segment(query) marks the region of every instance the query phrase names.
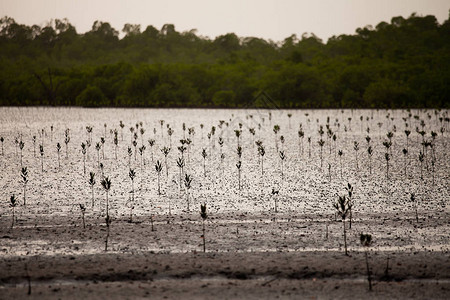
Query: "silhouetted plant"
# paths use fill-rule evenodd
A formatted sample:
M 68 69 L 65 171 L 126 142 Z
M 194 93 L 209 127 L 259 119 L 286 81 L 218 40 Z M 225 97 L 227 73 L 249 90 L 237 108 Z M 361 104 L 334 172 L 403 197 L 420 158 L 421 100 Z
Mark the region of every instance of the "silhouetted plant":
M 342 158 L 343 152 L 344 151 L 340 150 L 338 152 L 340 164 L 340 168 L 341 180 L 342 178 L 342 167 L 343 169 L 342 164 Z
M 238 188 L 240 191 L 241 187 L 241 168 L 242 164 L 240 160 L 239 160 L 236 165 L 236 166 L 238 170 Z
M 139 152 L 141 160 L 141 169 L 142 171 L 142 167 L 145 163 L 143 158 L 144 156 L 144 152 L 146 148 L 145 145 L 141 145 L 143 146 L 139 147 Z
M 323 155 L 322 157 L 324 143 L 325 143 L 321 138 L 318 142 L 318 143 L 320 147 L 320 166 L 322 170 L 323 162 Z
M 70 141 L 69 129 L 66 129 L 65 132 L 65 140 L 64 140 L 66 147 L 66 159 L 68 159 L 68 145 Z
M 173 129 L 169 127 L 167 131 L 169 138 L 169 147 L 172 147 L 171 142 L 171 136 L 173 135 L 174 131 Z
M 191 187 L 192 179 L 192 178 L 189 174 L 185 174 L 184 182 L 186 189 L 186 193 L 187 209 L 188 213 L 190 211 L 189 198 L 189 191 Z
M 151 148 L 151 157 L 153 163 L 153 147 L 155 144 L 155 140 L 153 139 L 149 139 L 148 141 L 149 145 Z
M 155 165 L 155 169 L 157 173 L 158 179 L 158 195 L 161 195 L 160 186 L 160 174 L 162 170 L 162 165 L 158 159 Z
M 347 199 L 350 205 L 349 208 L 349 216 L 350 218 L 349 227 L 351 230 L 352 224 L 352 208 L 354 204 L 353 201 L 353 188 L 350 183 L 348 183 L 346 188 L 345 188 L 348 194 Z
M 115 158 L 117 161 L 117 156 L 118 140 L 118 134 L 117 130 L 114 130 L 114 137 L 113 142 L 115 146 Z
M 23 182 L 24 188 L 24 206 L 26 206 L 26 186 L 28 182 L 28 176 L 27 167 L 22 167 L 21 170 L 21 177 Z
M 104 189 L 106 193 L 106 222 L 108 229 L 109 227 L 110 222 L 109 213 L 109 201 L 108 197 L 109 191 L 111 187 L 111 182 L 109 178 L 107 177 L 105 177 L 101 182 L 101 184 Z
M 121 129 L 121 141 L 123 141 L 123 129 L 125 126 L 125 125 L 120 119 L 119 125 Z
M 86 174 L 85 162 L 86 158 L 86 145 L 87 144 L 83 143 L 81 145 L 83 157 L 83 165 L 84 169 L 82 170 L 84 170 L 84 174 Z
M 303 146 L 304 130 L 303 132 L 302 127 L 300 123 L 300 129 L 298 131 L 299 142 L 299 146 L 298 151 L 299 149 L 299 154 L 303 155 Z
M 373 153 L 373 151 L 372 146 L 369 145 L 367 150 L 368 154 L 369 164 L 369 174 L 371 174 L 371 168 L 372 170 L 371 164 Z
M 385 154 L 386 166 L 386 178 L 389 179 L 389 165 L 390 157 L 389 153 L 386 152 Z
M 415 212 L 416 222 L 418 222 L 419 221 L 418 216 L 418 207 L 416 198 L 414 193 L 411 193 L 410 198 L 410 199 L 413 204 L 413 205 Z
M 273 130 L 273 131 L 275 135 L 275 142 L 276 150 L 278 153 L 278 139 L 277 135 L 280 130 L 280 126 L 278 125 L 274 125 Z
M 345 221 L 350 211 L 351 207 L 351 202 L 345 197 L 347 196 L 338 196 L 338 200 L 334 203 L 333 207 L 337 210 L 337 213 L 341 216 L 343 225 L 344 242 L 345 250 L 345 255 L 348 255 L 347 248 L 346 234 L 346 230 Z
M 423 167 L 424 157 L 424 153 L 420 151 L 419 153 L 419 157 L 420 165 L 421 177 L 419 178 L 423 179 Z
M 204 175 L 206 178 L 206 165 L 205 167 L 206 161 L 207 153 L 205 148 L 203 148 L 202 151 L 203 163 Z
M 90 174 L 90 178 L 88 182 L 91 187 L 92 201 L 92 209 L 94 206 L 94 185 L 96 184 L 95 177 L 95 173 L 91 171 Z
M 177 165 L 179 168 L 179 186 L 181 189 L 182 178 L 183 170 L 185 163 L 183 158 L 181 157 L 177 159 Z
M 372 244 L 372 236 L 369 234 L 365 234 L 361 233 L 360 236 L 360 240 L 361 244 L 365 249 L 365 255 L 367 274 L 369 286 L 369 291 L 372 291 L 372 284 L 370 266 L 369 268 L 368 253 L 367 248 L 371 246 Z
M 311 158 L 311 137 L 308 137 L 307 139 L 309 147 L 308 150 L 308 157 Z
M 278 211 L 278 200 L 276 196 L 274 196 L 279 194 L 279 190 L 275 190 L 273 187 L 271 193 L 274 200 L 274 209 L 276 214 Z
M 281 160 L 281 175 L 283 180 L 284 178 L 284 168 L 283 170 L 284 164 L 284 160 L 286 159 L 286 155 L 285 155 L 284 151 L 280 151 L 279 154 L 279 156 Z
M 23 153 L 24 143 L 21 139 L 19 142 L 20 155 L 20 159 L 21 167 L 23 166 Z
M 409 136 L 411 132 L 410 130 L 405 130 L 404 133 L 405 131 L 406 139 L 406 150 L 408 150 L 409 140 Z
M 136 162 L 137 159 L 137 143 L 136 139 L 134 140 L 133 140 L 132 144 L 134 148 L 134 156 Z
M 4 145 L 3 147 L 4 142 L 4 138 L 2 137 L 0 137 L 0 141 L 2 145 L 2 156 L 4 156 Z
M 10 197 L 10 206 L 12 210 L 12 220 L 11 229 L 13 228 L 15 219 L 15 208 L 18 204 L 17 200 L 14 194 Z
M 239 147 L 240 143 L 240 138 L 242 131 L 240 130 L 234 130 L 237 140 L 237 144 Z
M 261 174 L 264 175 L 264 166 L 263 164 L 264 160 L 265 150 L 264 146 L 260 145 L 259 147 L 258 145 L 258 153 L 261 157 Z
M 131 147 L 128 147 L 127 154 L 128 154 L 129 168 L 131 168 L 131 158 L 133 154 Z
M 59 142 L 58 142 L 56 146 L 58 159 L 58 169 L 60 169 L 60 156 L 61 146 Z
M 132 222 L 133 212 L 135 202 L 134 191 L 134 179 L 136 175 L 134 169 L 130 169 L 129 172 L 129 176 L 131 180 L 132 184 L 132 200 L 130 210 L 130 223 Z
M 200 215 L 202 219 L 202 231 L 203 247 L 203 251 L 205 254 L 206 250 L 206 244 L 205 227 L 205 221 L 207 218 L 206 203 L 201 205 Z
M 359 169 L 358 162 L 358 157 L 359 143 L 355 141 L 354 142 L 355 158 L 356 163 L 356 167 L 357 171 Z
M 166 176 L 167 178 L 168 176 L 168 172 L 167 157 L 170 152 L 171 148 L 165 147 L 164 146 L 162 150 L 161 148 L 162 153 L 164 154 L 165 160 Z
M 82 216 L 82 222 L 84 230 L 86 228 L 85 223 L 85 213 L 86 209 L 85 205 L 81 204 L 79 204 L 80 209 Z
M 41 167 L 43 173 L 44 170 L 43 166 L 44 156 L 44 149 L 42 145 L 40 145 L 39 148 L 40 148 L 41 162 Z

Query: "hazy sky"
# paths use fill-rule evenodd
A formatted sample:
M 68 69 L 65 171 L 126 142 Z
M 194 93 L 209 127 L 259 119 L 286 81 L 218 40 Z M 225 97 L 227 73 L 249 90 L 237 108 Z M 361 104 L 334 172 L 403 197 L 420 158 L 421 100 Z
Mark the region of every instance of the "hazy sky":
M 240 36 L 252 36 L 280 41 L 294 33 L 300 37 L 304 32 L 313 33 L 325 41 L 332 35 L 353 34 L 356 28 L 368 25 L 375 25 L 382 21 L 390 22 L 392 16 L 402 16 L 406 18 L 415 12 L 419 15 L 435 15 L 440 23 L 449 18 L 450 0 L 285 0 L 138 0 L 125 0 L 121 1 L 109 0 L 0 0 L 0 16 L 8 16 L 14 18 L 18 23 L 30 25 L 45 25 L 48 20 L 68 18 L 80 34 L 90 30 L 95 20 L 109 22 L 116 30 L 121 31 L 125 23 L 140 24 L 143 31 L 147 25 L 152 25 L 159 29 L 166 23 L 174 24 L 178 32 L 198 29 L 197 34 L 214 38 L 219 35 L 233 32 Z

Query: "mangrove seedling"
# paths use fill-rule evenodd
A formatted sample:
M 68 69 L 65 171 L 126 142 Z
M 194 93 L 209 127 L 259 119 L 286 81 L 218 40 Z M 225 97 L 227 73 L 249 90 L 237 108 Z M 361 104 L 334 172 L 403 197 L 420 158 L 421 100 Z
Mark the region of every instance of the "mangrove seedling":
M 151 159 L 153 163 L 153 147 L 155 144 L 155 140 L 153 139 L 149 139 L 148 141 L 149 145 L 151 148 Z
M 24 142 L 21 140 L 19 143 L 20 154 L 20 158 L 21 168 L 23 165 L 23 154 Z
M 65 131 L 65 140 L 64 140 L 66 147 L 66 159 L 68 159 L 68 145 L 70 141 L 69 129 L 67 128 Z
M 168 176 L 168 172 L 167 157 L 170 152 L 171 148 L 165 147 L 164 146 L 162 150 L 161 148 L 162 153 L 164 154 L 165 160 L 166 176 L 167 178 Z
M 333 206 L 337 211 L 337 213 L 341 216 L 343 225 L 344 243 L 345 251 L 345 255 L 348 255 L 347 247 L 346 234 L 346 230 L 345 221 L 350 211 L 351 207 L 351 202 L 349 201 L 348 200 L 346 196 L 345 195 L 343 196 L 338 196 L 338 200 L 333 205 Z
M 411 132 L 410 130 L 405 130 L 404 133 L 405 131 L 406 139 L 406 148 L 408 151 L 409 140 L 409 136 Z
M 279 194 L 279 190 L 275 190 L 273 187 L 271 193 L 274 200 L 274 209 L 276 214 L 278 211 L 278 206 L 277 204 L 278 200 L 276 196 L 274 196 Z
M 207 218 L 206 203 L 201 205 L 200 215 L 202 219 L 202 231 L 203 247 L 203 251 L 205 254 L 206 250 L 206 245 L 205 228 L 205 221 Z
M 44 154 L 44 150 L 43 145 L 40 145 L 39 148 L 40 148 L 41 162 L 41 166 L 42 172 L 44 171 L 43 166 Z
M 308 157 L 311 158 L 311 137 L 309 137 L 307 138 L 308 144 Z
M 259 147 L 258 145 L 258 153 L 261 157 L 261 171 L 262 173 L 260 174 L 264 175 L 263 161 L 264 161 L 265 150 L 264 146 L 260 145 Z
M 157 176 L 158 180 L 158 195 L 161 195 L 160 184 L 160 176 L 162 169 L 162 165 L 158 159 L 155 165 L 155 169 L 157 173 L 158 177 Z
M 359 169 L 358 164 L 358 157 L 359 143 L 355 141 L 354 142 L 355 158 L 356 163 L 356 167 L 357 171 Z
M 133 153 L 131 147 L 128 147 L 127 154 L 128 154 L 129 162 L 129 168 L 131 168 L 131 158 Z
M 344 151 L 340 150 L 338 152 L 340 164 L 340 168 L 341 180 L 342 178 L 342 158 L 343 152 Z
M 300 129 L 298 131 L 299 143 L 298 152 L 299 150 L 299 155 L 302 154 L 303 156 L 303 144 L 304 132 L 301 127 L 301 126 L 300 124 Z
M 186 189 L 186 193 L 187 209 L 188 213 L 190 211 L 189 198 L 189 191 L 191 187 L 192 179 L 191 175 L 185 174 L 184 182 Z
M 367 273 L 368 280 L 369 286 L 369 291 L 373 291 L 372 290 L 371 271 L 370 270 L 368 258 L 368 250 L 367 250 L 372 244 L 372 236 L 369 234 L 365 234 L 361 233 L 360 236 L 360 240 L 361 244 L 365 249 L 365 257 Z
M 118 140 L 118 134 L 117 130 L 114 130 L 114 137 L 113 142 L 115 146 L 115 158 L 117 161 L 117 156 Z
M 418 207 L 416 198 L 414 193 L 411 193 L 410 198 L 410 199 L 413 204 L 413 205 L 415 212 L 416 221 L 417 223 L 419 222 L 418 215 Z
M 105 154 L 104 150 L 105 146 L 105 142 L 106 142 L 104 137 L 101 137 L 100 140 L 102 151 L 102 159 L 105 160 Z
M 238 188 L 240 191 L 241 187 L 241 168 L 242 164 L 240 160 L 239 160 L 236 165 L 236 166 L 238 170 Z
M 386 171 L 386 178 L 389 179 L 389 165 L 390 157 L 389 153 L 386 152 L 385 154 L 386 166 L 387 166 Z
M 2 137 L 0 137 L 0 141 L 2 145 L 2 156 L 4 156 L 4 145 L 3 147 L 4 142 L 4 138 Z
M 58 159 L 58 169 L 60 169 L 60 156 L 61 146 L 59 142 L 58 142 L 56 146 Z
M 98 167 L 100 163 L 99 158 L 99 152 L 101 148 L 101 145 L 98 141 L 95 146 L 95 148 L 97 151 L 98 165 Z
M 280 130 L 280 126 L 278 125 L 274 125 L 273 130 L 273 131 L 275 135 L 275 142 L 276 150 L 278 153 L 278 139 L 277 135 Z
M 134 192 L 134 179 L 136 175 L 134 169 L 130 169 L 129 172 L 129 176 L 131 180 L 132 184 L 132 192 L 131 190 L 132 195 L 132 199 L 130 211 L 130 221 L 128 222 L 132 223 L 132 219 L 134 206 L 135 201 Z
M 86 174 L 85 162 L 86 158 L 86 145 L 87 144 L 83 143 L 81 145 L 83 157 L 83 165 L 84 169 L 82 170 L 84 170 L 84 174 Z
M 111 187 L 111 182 L 109 178 L 107 177 L 105 177 L 101 182 L 101 184 L 104 189 L 106 193 L 106 220 L 108 225 L 109 220 L 110 222 L 109 215 L 109 201 L 108 197 L 109 191 Z
M 369 145 L 367 150 L 368 154 L 369 164 L 369 174 L 371 174 L 371 160 L 372 162 L 373 151 L 372 146 Z
M 86 209 L 85 205 L 81 204 L 79 204 L 80 210 L 81 210 L 82 218 L 82 222 L 84 230 L 86 228 L 85 223 L 85 213 Z
M 179 186 L 181 190 L 182 175 L 183 173 L 184 164 L 185 166 L 184 158 L 181 157 L 177 159 L 177 165 L 179 168 Z
M 424 157 L 424 153 L 420 151 L 419 153 L 419 157 L 420 165 L 421 177 L 420 177 L 423 181 L 423 167 Z
M 138 149 L 139 151 L 140 156 L 141 160 L 141 169 L 142 171 L 142 167 L 145 163 L 143 158 L 144 156 L 144 152 L 146 148 L 145 145 L 143 145 Z
M 240 130 L 234 130 L 235 134 L 237 138 L 237 144 L 239 147 L 240 143 L 240 138 L 242 131 Z
M 402 151 L 402 154 L 403 152 L 405 158 L 404 161 L 405 159 L 404 166 L 405 164 L 404 169 L 405 178 L 407 178 L 407 157 L 408 151 L 405 147 Z
M 323 158 L 322 156 L 324 143 L 325 143 L 323 139 L 320 139 L 318 142 L 318 143 L 320 147 L 320 167 L 322 170 L 323 162 Z
M 349 213 L 350 220 L 349 225 L 350 230 L 352 226 L 352 208 L 354 204 L 353 201 L 353 188 L 349 182 L 346 188 L 345 188 L 348 194 L 348 195 L 347 199 L 350 205 L 349 212 Z
M 90 178 L 88 182 L 91 187 L 92 201 L 92 209 L 94 206 L 94 186 L 96 182 L 95 179 L 95 173 L 91 171 L 90 174 Z
M 284 168 L 283 170 L 284 164 L 284 160 L 286 159 L 286 155 L 285 155 L 284 151 L 280 151 L 279 154 L 279 156 L 281 160 L 281 176 L 283 180 L 284 178 Z
M 206 177 L 206 165 L 205 167 L 206 161 L 207 153 L 205 148 L 202 149 L 203 165 L 204 173 L 204 177 Z
M 17 200 L 14 194 L 10 197 L 10 206 L 12 209 L 12 220 L 11 229 L 13 228 L 15 219 L 15 208 L 18 204 Z
M 23 181 L 24 189 L 24 206 L 26 206 L 26 186 L 28 182 L 28 176 L 27 167 L 22 167 L 21 170 L 21 176 Z

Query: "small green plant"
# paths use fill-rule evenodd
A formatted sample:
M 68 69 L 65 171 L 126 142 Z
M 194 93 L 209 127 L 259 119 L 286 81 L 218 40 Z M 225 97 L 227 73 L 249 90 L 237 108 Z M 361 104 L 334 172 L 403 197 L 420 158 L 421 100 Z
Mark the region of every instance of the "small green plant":
M 95 148 L 97 151 L 98 167 L 100 163 L 100 155 L 99 153 L 101 149 L 101 143 L 99 142 L 97 142 L 95 146 Z
M 361 233 L 360 236 L 360 240 L 361 244 L 365 249 L 365 257 L 367 273 L 368 280 L 369 286 L 369 291 L 372 291 L 372 286 L 371 273 L 368 258 L 368 250 L 367 250 L 372 244 L 372 236 L 369 234 L 365 234 Z
M 369 145 L 367 149 L 369 162 L 369 174 L 371 174 L 372 169 L 372 165 L 371 161 L 372 163 L 373 150 L 372 146 Z
M 158 159 L 155 165 L 155 169 L 157 173 L 158 177 L 157 176 L 158 180 L 158 195 L 161 195 L 160 184 L 160 175 L 162 171 L 162 165 Z
M 345 195 L 343 196 L 338 196 L 338 200 L 333 205 L 333 206 L 336 210 L 339 216 L 340 215 L 341 216 L 343 225 L 344 244 L 345 250 L 345 255 L 348 255 L 347 246 L 346 234 L 346 230 L 345 221 L 350 212 L 351 208 L 351 203 L 347 198 Z
M 276 214 L 278 211 L 278 200 L 276 196 L 277 195 L 279 194 L 279 190 L 275 190 L 273 187 L 271 193 L 274 200 L 274 209 Z
M 102 159 L 105 160 L 105 143 L 106 141 L 104 137 L 100 137 L 100 140 L 102 152 Z
M 276 150 L 278 153 L 278 139 L 277 135 L 280 130 L 280 126 L 278 125 L 274 125 L 273 130 L 273 131 L 275 135 L 275 144 Z
M 300 123 L 300 129 L 298 130 L 299 144 L 298 148 L 299 154 L 303 155 L 303 144 L 304 132 L 302 128 L 302 126 Z
M 423 181 L 423 167 L 424 157 L 424 153 L 421 151 L 420 150 L 419 157 L 420 165 L 421 177 L 420 177 Z
M 181 189 L 181 186 L 183 170 L 185 163 L 183 158 L 181 157 L 177 159 L 177 165 L 179 168 L 179 186 Z
M 208 216 L 207 215 L 206 203 L 202 204 L 201 203 L 200 217 L 201 215 L 202 221 L 202 231 L 203 247 L 203 251 L 205 254 L 206 250 L 206 244 L 205 227 L 205 220 L 206 220 Z
M 386 177 L 389 181 L 389 167 L 390 155 L 387 151 L 385 154 L 386 166 Z
M 340 164 L 340 168 L 341 180 L 342 178 L 342 168 L 343 170 L 342 163 L 342 158 L 343 152 L 344 151 L 340 150 L 338 152 Z
M 403 154 L 405 158 L 404 161 L 405 159 L 404 166 L 404 170 L 405 178 L 407 178 L 407 159 L 408 151 L 405 147 L 402 151 Z
M 21 170 L 21 175 L 24 187 L 24 206 L 26 206 L 26 186 L 28 182 L 28 176 L 27 167 L 22 167 Z
M 10 206 L 12 210 L 12 220 L 11 229 L 13 228 L 15 220 L 15 208 L 18 204 L 17 200 L 14 194 L 10 197 Z
M 94 206 L 94 185 L 96 184 L 95 177 L 95 173 L 91 171 L 90 174 L 90 178 L 88 182 L 91 187 L 92 201 L 92 209 Z

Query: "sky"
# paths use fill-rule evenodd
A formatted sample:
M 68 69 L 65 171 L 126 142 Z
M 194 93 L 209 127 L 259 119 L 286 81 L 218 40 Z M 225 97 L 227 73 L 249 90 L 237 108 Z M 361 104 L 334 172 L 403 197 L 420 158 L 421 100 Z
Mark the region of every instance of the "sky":
M 149 24 L 159 29 L 165 24 L 174 24 L 177 31 L 181 32 L 196 29 L 198 35 L 214 39 L 217 36 L 232 32 L 241 37 L 256 37 L 279 42 L 295 33 L 299 38 L 304 33 L 313 33 L 325 42 L 333 35 L 354 34 L 356 29 L 368 25 L 375 26 L 382 21 L 389 22 L 393 16 L 409 17 L 413 13 L 420 15 L 434 15 L 441 24 L 449 18 L 450 0 L 281 0 L 132 0 L 0 0 L 0 17 L 6 16 L 14 18 L 16 22 L 21 24 L 45 26 L 50 20 L 67 18 L 76 28 L 78 33 L 89 31 L 96 20 L 110 23 L 116 30 L 121 31 L 125 23 L 140 24 L 143 31 Z

